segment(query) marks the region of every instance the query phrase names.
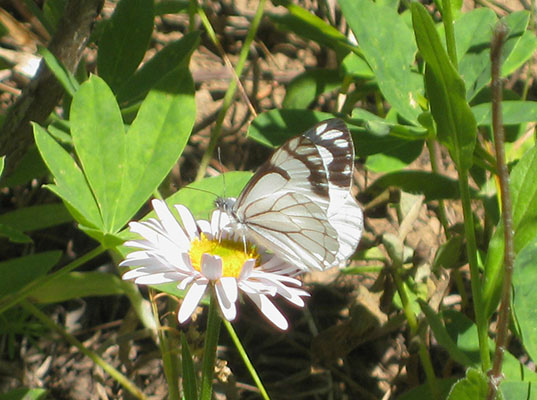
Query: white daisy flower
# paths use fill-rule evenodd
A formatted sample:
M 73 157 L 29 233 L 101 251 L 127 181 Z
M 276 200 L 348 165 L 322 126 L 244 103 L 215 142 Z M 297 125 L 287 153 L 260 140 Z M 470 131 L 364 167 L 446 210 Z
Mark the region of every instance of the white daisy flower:
M 173 282 L 177 282 L 177 287 L 182 290 L 188 289 L 178 314 L 178 319 L 181 324 L 188 320 L 209 288 L 216 298 L 223 316 L 229 321 L 234 320 L 237 314 L 237 303 L 239 299 L 239 291 L 245 294 L 274 325 L 283 330 L 289 327 L 286 319 L 273 303 L 271 299 L 278 294 L 297 306 L 304 307 L 303 297 L 310 295 L 300 288 L 302 282 L 290 275 L 297 275 L 297 269 L 276 257 L 272 257 L 265 262 L 266 255 L 260 254 L 256 248 L 242 241 L 226 238 L 226 232 L 221 229 L 229 223 L 227 215 L 218 211 L 213 212 L 210 222 L 205 220 L 196 221 L 186 206 L 174 205 L 181 218 L 182 226 L 171 212 L 164 201 L 153 199 L 152 204 L 158 218 L 154 218 L 141 222 L 131 222 L 129 226 L 131 231 L 140 235 L 142 239 L 127 241 L 124 245 L 140 249 L 129 254 L 119 266 L 139 266 L 123 275 L 123 280 L 133 280 L 138 284 L 152 285 Z M 219 239 L 222 232 L 224 237 Z

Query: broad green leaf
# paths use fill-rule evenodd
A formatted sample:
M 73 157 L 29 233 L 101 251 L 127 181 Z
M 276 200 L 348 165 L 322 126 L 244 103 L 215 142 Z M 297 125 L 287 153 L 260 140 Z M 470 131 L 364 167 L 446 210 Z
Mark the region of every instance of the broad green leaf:
M 377 179 L 367 190 L 368 192 L 375 191 L 381 191 L 390 187 L 397 187 L 406 192 L 418 194 L 422 194 L 426 197 L 426 201 L 442 199 L 459 199 L 458 184 L 456 180 L 448 177 L 430 172 L 406 170 L 386 174 Z M 474 190 L 473 195 L 476 195 Z
M 305 109 L 318 97 L 322 94 L 335 89 L 341 86 L 342 80 L 338 70 L 320 69 L 315 70 L 308 70 L 294 78 L 287 87 L 285 97 L 282 106 L 289 109 Z
M 189 208 L 195 217 L 208 220 L 212 211 L 215 207 L 214 203 L 217 197 L 237 197 L 243 188 L 252 176 L 252 172 L 240 171 L 226 173 L 216 177 L 206 178 L 188 185 L 184 187 L 166 200 L 171 209 L 174 204 L 182 204 Z
M 121 193 L 122 201 L 114 227 L 114 232 L 122 227 L 138 210 L 162 182 L 180 156 L 190 136 L 195 119 L 196 112 L 194 97 L 194 84 L 187 67 L 176 69 L 165 75 L 150 92 L 142 104 L 137 116 L 125 137 L 127 153 L 126 168 L 127 173 L 124 177 Z
M 464 55 L 472 48 L 480 46 L 489 46 L 491 38 L 491 30 L 497 20 L 496 15 L 492 9 L 483 7 L 474 9 L 461 15 L 461 17 L 454 21 L 454 32 L 457 49 L 457 57 L 460 61 Z
M 513 298 L 514 308 L 518 323 L 520 328 L 522 343 L 532 360 L 537 360 L 537 325 L 535 317 L 535 307 L 537 303 L 537 292 L 535 289 L 537 285 L 537 238 L 533 238 L 518 254 L 516 258 L 513 277 L 513 283 L 514 293 Z
M 342 11 L 348 23 L 358 42 L 359 48 L 375 75 L 380 91 L 393 108 L 403 117 L 412 123 L 417 124 L 417 118 L 421 111 L 417 101 L 423 92 L 422 80 L 415 74 L 411 70 L 416 51 L 416 46 L 410 30 L 396 10 L 374 3 L 370 0 L 339 0 Z
M 520 37 L 512 51 L 505 60 L 502 65 L 501 74 L 503 76 L 507 76 L 512 73 L 530 59 L 537 48 L 537 38 L 533 32 L 529 31 L 524 31 L 523 35 Z
M 504 399 L 516 399 L 533 400 L 537 400 L 537 392 L 535 389 L 535 384 L 531 382 L 511 381 L 502 381 L 500 385 L 500 389 L 503 394 Z
M 458 381 L 453 387 L 446 400 L 486 400 L 488 389 L 488 381 L 486 375 L 480 370 L 473 368 L 469 368 L 466 372 L 466 377 Z
M 464 83 L 449 59 L 445 50 L 440 41 L 432 20 L 425 8 L 420 3 L 412 3 L 412 15 L 416 38 L 420 52 L 427 64 L 426 75 L 427 94 L 431 105 L 431 110 L 437 125 L 438 138 L 448 149 L 453 160 L 459 169 L 469 169 L 472 163 L 476 137 L 476 123 L 470 108 L 465 98 L 466 94 Z
M 70 113 L 71 131 L 76 152 L 79 158 L 86 178 L 92 190 L 103 220 L 103 225 L 98 227 L 107 232 L 112 232 L 116 224 L 115 218 L 119 208 L 123 206 L 122 201 L 126 200 L 122 191 L 122 184 L 125 174 L 131 173 L 126 168 L 127 157 L 126 152 L 126 142 L 123 123 L 120 111 L 112 91 L 102 79 L 94 75 L 80 87 L 73 99 Z
M 441 345 L 449 354 L 451 358 L 463 366 L 468 367 L 473 365 L 473 361 L 469 359 L 467 355 L 458 348 L 457 344 L 453 341 L 438 315 L 425 301 L 418 299 L 419 304 L 430 326 L 439 345 Z
M 129 103 L 133 101 L 141 99 L 162 77 L 179 66 L 187 66 L 192 52 L 197 48 L 200 38 L 200 32 L 193 32 L 187 34 L 179 40 L 169 43 L 150 59 L 141 66 L 120 88 L 117 95 L 117 101 L 121 104 L 126 102 Z
M 502 101 L 502 112 L 503 124 L 508 125 L 514 125 L 527 122 L 533 122 L 537 121 L 537 102 L 531 101 Z M 492 125 L 492 116 L 491 103 L 483 103 L 472 107 L 472 111 L 476 119 L 477 125 Z
M 282 144 L 288 139 L 302 133 L 317 123 L 326 119 L 333 118 L 333 115 L 321 112 L 306 110 L 300 110 L 282 109 L 280 110 L 274 110 L 263 113 L 253 120 L 248 130 L 248 136 L 257 141 L 265 145 L 273 148 Z
M 153 0 L 120 0 L 111 18 L 107 21 L 102 35 L 99 42 L 97 65 L 99 74 L 116 93 L 119 88 L 135 71 L 145 55 L 153 29 Z
M 385 146 L 381 152 L 367 156 L 365 164 L 366 168 L 373 172 L 382 172 L 387 173 L 401 170 L 417 159 L 422 152 L 424 142 L 416 140 L 414 141 L 402 140 L 391 136 L 386 138 L 387 140 L 382 140 L 382 138 L 377 138 L 376 146 Z M 365 139 L 364 135 L 358 135 L 355 141 L 358 148 L 365 148 L 371 151 L 374 147 L 364 143 Z
M 510 176 L 510 185 L 512 201 L 514 240 L 514 249 L 516 255 L 537 236 L 537 184 L 537 147 L 534 147 L 526 153 L 512 170 Z M 503 274 L 503 257 L 504 253 L 503 224 L 500 222 L 490 241 L 485 264 L 485 271 L 482 289 L 485 310 L 488 316 L 492 315 L 498 303 Z
M 277 14 L 269 14 L 269 16 L 279 29 L 292 32 L 306 39 L 315 41 L 322 45 L 333 49 L 341 56 L 345 55 L 354 47 L 341 32 L 309 11 L 295 4 L 288 0 L 280 0 L 275 3 L 286 7 L 289 13 L 281 15 Z
M 59 225 L 68 222 L 72 221 L 72 217 L 67 211 L 64 205 L 60 203 L 54 204 L 45 204 L 26 207 L 9 212 L 0 215 L 0 224 L 4 224 L 23 232 L 27 232 L 46 228 Z
M 0 274 L 2 278 L 0 281 L 0 297 L 16 292 L 27 284 L 46 274 L 52 267 L 58 263 L 62 254 L 62 251 L 47 251 L 49 252 L 38 253 L 9 260 L 0 262 Z
M 32 291 L 29 297 L 34 301 L 40 303 L 56 303 L 78 298 L 93 296 L 105 296 L 125 294 L 132 287 L 131 283 L 123 281 L 115 274 L 91 271 L 89 272 L 73 272 L 49 281 Z
M 371 69 L 365 60 L 361 57 L 354 53 L 350 53 L 343 59 L 341 67 L 346 75 L 348 75 L 359 78 L 367 79 L 371 79 L 375 77 L 375 76 Z
M 42 128 L 38 124 L 33 124 L 34 136 L 39 150 L 48 168 L 53 175 L 55 184 L 46 185 L 47 187 L 62 199 L 68 207 L 69 212 L 74 216 L 77 221 L 85 225 L 92 226 L 102 226 L 102 219 L 90 188 L 88 186 L 83 173 L 70 155 Z

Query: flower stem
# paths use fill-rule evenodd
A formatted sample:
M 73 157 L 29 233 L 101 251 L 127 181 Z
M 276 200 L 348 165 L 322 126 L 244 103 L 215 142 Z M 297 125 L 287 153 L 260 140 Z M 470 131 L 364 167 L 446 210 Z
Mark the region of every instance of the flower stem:
M 51 330 L 56 332 L 61 336 L 69 343 L 77 348 L 82 353 L 91 359 L 96 364 L 102 368 L 129 392 L 138 399 L 147 399 L 147 397 L 142 393 L 138 387 L 120 372 L 94 352 L 87 348 L 73 336 L 67 332 L 53 321 L 33 304 L 27 300 L 23 300 L 21 306 L 33 315 Z
M 200 400 L 211 400 L 212 392 L 212 384 L 214 373 L 217 347 L 221 323 L 221 319 L 218 312 L 218 303 L 213 292 L 210 299 L 208 314 L 207 330 L 206 330 L 204 347 L 202 369 Z
M 501 22 L 495 26 L 491 47 L 492 102 L 492 122 L 498 174 L 501 195 L 502 217 L 504 228 L 504 271 L 503 282 L 497 327 L 496 345 L 492 370 L 489 376 L 489 389 L 487 398 L 491 400 L 495 398 L 502 375 L 503 355 L 508 343 L 511 296 L 511 290 L 514 262 L 513 223 L 511 199 L 509 189 L 509 174 L 505 159 L 504 136 L 501 105 L 502 97 L 502 85 L 500 76 L 501 62 L 501 51 L 508 32 L 507 26 Z
M 261 396 L 266 400 L 269 400 L 270 398 L 261 381 L 261 380 L 249 358 L 243 346 L 232 325 L 229 321 L 225 320 L 224 319 L 224 323 L 230 336 L 236 347 L 243 361 L 256 385 L 260 391 Z

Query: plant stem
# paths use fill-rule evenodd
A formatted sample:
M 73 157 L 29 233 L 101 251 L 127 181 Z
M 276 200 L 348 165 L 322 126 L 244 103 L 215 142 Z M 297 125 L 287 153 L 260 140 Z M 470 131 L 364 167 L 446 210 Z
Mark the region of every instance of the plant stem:
M 0 305 L 0 314 L 24 300 L 31 292 L 45 284 L 66 275 L 73 270 L 107 250 L 101 245 L 94 249 L 53 273 L 33 281 L 22 288 L 16 293 L 10 297 Z
M 45 314 L 26 299 L 21 304 L 21 306 L 33 315 L 51 330 L 56 332 L 64 338 L 69 343 L 77 348 L 82 353 L 91 359 L 96 364 L 102 368 L 129 392 L 138 399 L 148 399 L 137 386 L 121 373 L 103 359 L 96 353 L 87 348 L 73 336 L 60 327 Z
M 157 329 L 160 350 L 163 364 L 163 368 L 166 380 L 168 384 L 168 400 L 179 400 L 180 396 L 178 382 L 178 373 L 176 365 L 176 359 L 173 358 L 169 339 L 168 341 L 168 336 L 162 328 L 159 319 L 158 309 L 153 289 L 150 287 L 149 292 L 153 314 L 153 316 Z
M 475 318 L 478 331 L 478 335 L 482 368 L 486 372 L 490 367 L 490 356 L 488 342 L 488 326 L 484 311 L 482 304 L 480 271 L 479 270 L 477 256 L 477 248 L 474 225 L 474 221 L 471 206 L 471 197 L 468 182 L 469 178 L 467 170 L 461 168 L 458 172 L 459 176 L 459 187 L 463 209 L 464 225 L 466 240 L 466 246 L 468 261 L 470 267 L 471 285 L 474 308 Z
M 266 400 L 269 400 L 270 398 L 261 381 L 261 380 L 249 358 L 243 346 L 232 325 L 228 320 L 224 320 L 224 324 L 242 359 L 256 385 L 260 391 L 261 396 Z
M 501 22 L 495 26 L 491 47 L 492 102 L 492 123 L 501 198 L 502 214 L 502 219 L 504 227 L 504 271 L 503 282 L 497 327 L 496 345 L 492 370 L 489 376 L 489 389 L 487 398 L 491 400 L 496 397 L 502 374 L 503 355 L 508 343 L 509 323 L 511 299 L 511 290 L 514 262 L 513 224 L 511 198 L 509 188 L 509 174 L 505 159 L 504 136 L 501 105 L 502 97 L 502 84 L 500 76 L 501 62 L 501 51 L 509 29 Z
M 202 400 L 211 400 L 212 392 L 212 384 L 214 373 L 217 347 L 221 323 L 221 319 L 218 313 L 218 307 L 215 293 L 212 293 L 210 299 L 207 327 L 204 346 L 201 383 L 200 398 Z
M 227 91 L 224 97 L 222 107 L 218 115 L 214 128 L 212 129 L 211 136 L 208 146 L 202 158 L 196 178 L 197 181 L 204 177 L 206 171 L 220 137 L 223 122 L 229 108 L 233 100 L 237 87 L 240 82 L 238 82 L 244 68 L 250 47 L 255 37 L 263 15 L 264 7 L 266 0 L 260 0 L 258 6 L 257 10 L 250 27 L 241 50 L 237 64 L 234 72 L 236 79 L 231 80 Z M 198 12 L 206 29 L 213 42 L 222 54 L 224 60 L 233 72 L 231 64 L 227 58 L 203 10 L 200 7 Z M 250 111 L 255 115 L 255 111 L 251 106 L 246 95 L 246 101 L 250 108 Z

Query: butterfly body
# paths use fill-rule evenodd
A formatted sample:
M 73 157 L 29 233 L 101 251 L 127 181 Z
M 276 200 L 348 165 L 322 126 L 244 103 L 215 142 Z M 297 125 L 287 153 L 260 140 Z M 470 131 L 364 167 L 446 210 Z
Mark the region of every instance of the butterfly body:
M 340 119 L 332 119 L 318 124 L 303 134 L 287 141 L 256 172 L 236 200 L 232 198 L 217 199 L 216 205 L 229 216 L 231 227 L 235 232 L 266 248 L 290 263 L 304 270 L 320 270 L 344 263 L 355 250 L 362 231 L 362 211 L 350 193 L 354 155 L 354 149 L 349 131 Z

